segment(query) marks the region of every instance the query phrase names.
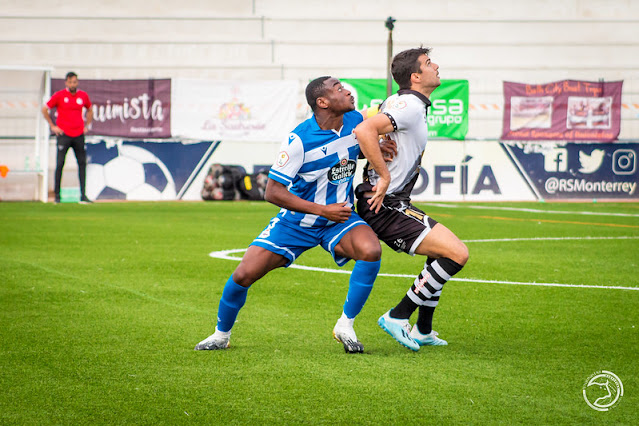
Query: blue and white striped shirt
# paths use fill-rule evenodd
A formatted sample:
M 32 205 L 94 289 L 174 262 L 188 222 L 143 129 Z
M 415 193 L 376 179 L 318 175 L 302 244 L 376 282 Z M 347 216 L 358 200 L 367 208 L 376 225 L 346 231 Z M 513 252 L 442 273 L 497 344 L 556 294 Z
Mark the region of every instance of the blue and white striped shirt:
M 289 135 L 287 140 L 282 143 L 279 155 L 269 173 L 269 178 L 286 185 L 291 193 L 305 200 L 324 205 L 342 202 L 348 202 L 352 208 L 354 202 L 353 179 L 360 149 L 352 130 L 364 119 L 358 111 L 350 111 L 343 115 L 343 125 L 339 132 L 335 130 L 322 130 L 313 116 L 298 125 Z M 282 208 L 277 217 L 291 224 L 306 227 L 319 227 L 334 223 L 320 216 L 292 211 Z

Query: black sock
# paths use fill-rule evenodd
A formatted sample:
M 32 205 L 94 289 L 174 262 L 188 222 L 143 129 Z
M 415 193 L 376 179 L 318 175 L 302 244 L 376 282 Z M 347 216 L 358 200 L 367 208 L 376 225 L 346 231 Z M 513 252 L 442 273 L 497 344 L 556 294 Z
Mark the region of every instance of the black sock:
M 408 319 L 412 314 L 418 306 L 415 302 L 413 302 L 406 294 L 398 305 L 390 311 L 390 317 L 398 319 Z
M 432 321 L 435 309 L 435 307 L 425 306 L 419 306 L 419 312 L 417 322 L 418 331 L 423 334 L 429 334 L 432 330 Z

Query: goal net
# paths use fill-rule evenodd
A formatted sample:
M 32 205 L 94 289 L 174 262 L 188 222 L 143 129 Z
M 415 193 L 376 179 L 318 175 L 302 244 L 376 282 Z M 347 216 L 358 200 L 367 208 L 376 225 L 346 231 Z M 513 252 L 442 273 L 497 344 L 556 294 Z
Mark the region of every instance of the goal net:
M 26 200 L 46 202 L 48 198 L 49 156 L 49 129 L 42 115 L 41 110 L 50 93 L 50 80 L 51 68 L 43 67 L 11 66 L 0 66 L 0 200 Z

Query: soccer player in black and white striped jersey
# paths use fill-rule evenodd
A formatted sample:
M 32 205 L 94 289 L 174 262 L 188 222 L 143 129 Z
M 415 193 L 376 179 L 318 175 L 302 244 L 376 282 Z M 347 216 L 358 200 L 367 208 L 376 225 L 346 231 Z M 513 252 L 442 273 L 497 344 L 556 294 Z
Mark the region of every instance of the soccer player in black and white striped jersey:
M 429 59 L 430 49 L 422 47 L 401 52 L 394 57 L 390 70 L 400 89 L 397 94 L 390 96 L 380 107 L 380 113 L 362 122 L 355 130 L 360 147 L 368 161 L 364 173 L 364 182 L 356 189 L 358 213 L 373 229 L 381 240 L 397 251 L 428 256 L 422 271 L 417 275 L 411 287 L 398 305 L 380 317 L 378 324 L 401 344 L 415 351 L 422 345 L 447 345 L 432 328 L 433 315 L 445 283 L 463 268 L 468 259 L 468 250 L 464 243 L 451 231 L 411 204 L 410 194 L 418 177 L 422 156 L 427 143 L 428 129 L 426 118 L 430 95 L 440 85 L 439 66 Z M 385 135 L 397 143 L 397 152 L 392 161 L 386 163 L 380 149 L 379 135 Z M 409 318 L 418 307 L 419 311 L 417 322 L 411 330 Z

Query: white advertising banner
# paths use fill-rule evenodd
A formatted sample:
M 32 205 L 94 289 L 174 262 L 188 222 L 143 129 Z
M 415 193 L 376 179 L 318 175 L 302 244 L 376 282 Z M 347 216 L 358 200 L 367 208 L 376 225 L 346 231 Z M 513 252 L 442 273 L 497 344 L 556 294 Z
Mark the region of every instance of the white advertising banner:
M 257 81 L 253 82 L 182 79 L 172 79 L 171 129 L 173 137 L 206 140 L 226 140 L 251 142 L 278 141 L 284 139 L 295 126 L 298 85 L 298 81 Z
M 412 201 L 532 201 L 537 199 L 533 188 L 515 165 L 499 142 L 461 141 L 429 141 L 422 160 L 422 171 L 411 195 Z

